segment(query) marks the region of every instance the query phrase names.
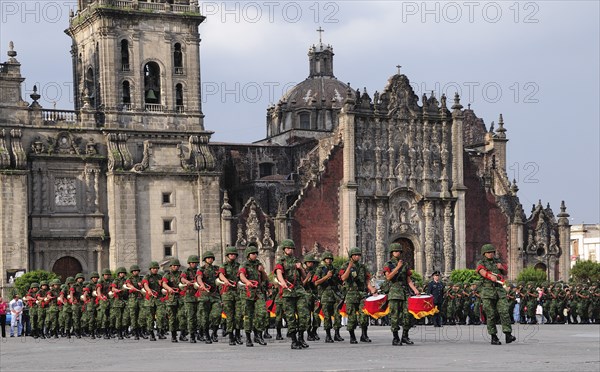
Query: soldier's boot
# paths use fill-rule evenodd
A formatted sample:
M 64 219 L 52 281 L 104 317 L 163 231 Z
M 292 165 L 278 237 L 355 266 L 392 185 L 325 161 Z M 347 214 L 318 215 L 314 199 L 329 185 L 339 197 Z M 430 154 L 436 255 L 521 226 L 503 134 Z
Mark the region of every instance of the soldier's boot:
M 187 332 L 183 331 L 180 331 L 180 333 L 179 340 L 183 342 L 187 342 L 188 340 L 187 336 L 186 338 Z
M 300 331 L 299 333 L 298 331 L 297 338 L 298 342 L 303 348 L 307 348 L 310 346 L 305 342 L 304 337 L 304 332 Z
M 219 342 L 218 333 L 218 327 L 216 327 L 213 329 L 212 336 L 212 342 Z
M 254 342 L 258 343 L 259 345 L 266 346 L 267 344 L 264 340 L 262 334 L 262 332 L 254 330 Z
M 132 331 L 129 330 L 129 327 L 124 327 L 122 331 L 122 333 L 125 338 L 130 339 L 131 337 Z
M 318 329 L 318 327 L 313 327 L 313 336 L 317 342 L 318 341 L 320 340 L 320 338 L 317 331 Z
M 283 340 L 283 337 L 281 331 L 281 327 L 279 326 L 277 326 L 276 331 L 276 340 Z
M 205 344 L 212 344 L 211 335 L 210 337 L 210 332 L 209 328 L 205 328 L 204 332 L 204 336 Z
M 229 333 L 229 345 L 232 346 L 237 346 L 237 345 L 233 331 Z
M 68 339 L 71 339 L 71 331 L 70 329 L 66 331 L 66 335 Z
M 332 337 L 331 336 L 331 331 L 330 329 L 326 329 L 326 336 L 325 343 L 333 343 L 334 341 Z
M 509 332 L 505 333 L 505 340 L 506 344 L 512 343 L 512 342 L 516 341 L 516 337 L 514 336 Z
M 246 346 L 248 347 L 252 347 L 254 346 L 252 341 L 251 332 L 245 332 L 246 336 Z
M 222 337 L 226 337 L 228 334 L 226 326 L 223 326 L 221 335 Z
M 134 336 L 134 340 L 139 340 L 140 338 L 141 330 L 138 328 L 134 328 L 133 330 Z
M 59 338 L 59 333 L 58 329 L 55 329 L 54 332 L 54 338 L 57 339 Z
M 360 340 L 361 342 L 365 342 L 370 343 L 371 341 L 367 334 L 367 331 L 368 327 L 366 326 L 362 326 L 361 329 L 361 335 Z
M 313 333 L 313 328 L 311 327 L 309 327 L 307 331 L 307 341 L 314 341 L 316 340 Z
M 172 343 L 176 343 L 178 342 L 177 337 L 177 331 L 172 331 L 171 334 L 171 341 Z
M 241 331 L 240 329 L 236 329 L 235 332 L 235 340 L 236 344 L 240 345 L 244 344 L 243 343 L 241 336 Z
M 296 332 L 288 332 L 290 335 L 292 341 L 291 345 L 291 349 L 297 350 L 298 349 L 303 349 L 302 345 L 299 342 L 296 335 Z
M 158 339 L 166 339 L 166 337 L 163 330 L 159 330 L 161 331 L 158 331 Z
M 46 337 L 44 333 L 43 327 L 39 332 L 39 336 L 41 339 L 45 339 Z
M 399 336 L 398 331 L 393 331 L 393 338 L 392 345 L 395 346 L 401 346 L 402 344 L 402 342 Z
M 152 329 L 149 333 L 149 337 L 150 335 L 149 340 L 152 341 L 156 341 L 156 338 L 153 330 Z
M 358 343 L 356 338 L 354 330 L 349 330 L 350 338 L 350 344 L 356 344 Z
M 263 334 L 263 338 L 266 339 L 270 339 L 273 337 L 270 334 L 268 330 L 268 328 L 266 329 L 265 330 Z
M 412 345 L 415 343 L 411 340 L 410 339 L 408 334 L 408 330 L 403 330 L 402 339 L 401 337 L 401 342 L 408 345 Z
M 192 343 L 197 343 L 195 335 L 195 332 L 190 332 L 190 337 L 189 342 Z
M 110 335 L 110 330 L 107 328 L 103 328 L 103 332 L 104 334 L 103 338 L 105 339 L 109 339 L 111 338 Z
M 205 334 L 204 328 L 200 328 L 198 332 L 198 338 L 197 336 L 198 341 L 204 342 L 205 341 L 204 332 Z
M 93 340 L 97 339 L 96 338 L 95 329 L 92 329 L 90 332 L 90 338 Z
M 491 344 L 494 345 L 501 345 L 501 343 L 497 336 L 497 335 L 493 334 L 495 335 L 491 335 Z
M 123 330 L 124 329 L 120 328 L 118 330 L 118 338 L 119 340 L 123 340 L 124 339 L 124 335 Z
M 148 335 L 147 337 L 145 330 L 141 328 L 137 328 L 138 334 L 138 336 L 142 338 L 143 339 L 148 339 Z
M 81 330 L 76 330 L 75 333 L 75 335 L 77 339 L 81 339 L 82 336 L 81 332 L 82 334 Z
M 344 341 L 344 337 L 343 339 L 341 335 L 340 336 L 340 331 L 339 329 L 335 329 L 334 337 L 334 341 L 339 342 L 340 342 Z

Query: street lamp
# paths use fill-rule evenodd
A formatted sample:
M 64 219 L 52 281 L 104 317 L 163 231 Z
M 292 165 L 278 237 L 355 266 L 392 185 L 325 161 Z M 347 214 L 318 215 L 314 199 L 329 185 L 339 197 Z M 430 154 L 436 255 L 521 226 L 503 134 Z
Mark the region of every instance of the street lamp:
M 204 229 L 203 224 L 203 218 L 201 213 L 194 215 L 195 230 L 197 231 L 197 245 L 198 255 L 201 260 L 201 231 Z

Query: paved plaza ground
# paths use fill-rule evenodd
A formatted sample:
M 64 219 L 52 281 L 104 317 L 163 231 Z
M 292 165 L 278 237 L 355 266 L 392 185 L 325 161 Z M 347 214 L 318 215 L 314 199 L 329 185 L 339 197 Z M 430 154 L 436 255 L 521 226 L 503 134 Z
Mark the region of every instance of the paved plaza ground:
M 496 346 L 490 345 L 485 326 L 446 326 L 442 328 L 419 326 L 412 329 L 410 336 L 416 345 L 396 347 L 391 345 L 390 327 L 369 326 L 369 335 L 374 342 L 367 344 L 349 345 L 347 331 L 341 330 L 346 342 L 324 344 L 324 331 L 320 329 L 321 341 L 309 343 L 311 348 L 304 350 L 291 350 L 288 341 L 270 341 L 267 346 L 229 346 L 225 339 L 211 345 L 182 343 L 172 344 L 169 339 L 156 341 L 68 339 L 36 340 L 32 338 L 4 338 L 0 343 L 0 371 L 351 371 L 374 370 L 477 371 L 600 371 L 600 325 L 520 325 L 513 328 L 518 342 L 508 345 Z

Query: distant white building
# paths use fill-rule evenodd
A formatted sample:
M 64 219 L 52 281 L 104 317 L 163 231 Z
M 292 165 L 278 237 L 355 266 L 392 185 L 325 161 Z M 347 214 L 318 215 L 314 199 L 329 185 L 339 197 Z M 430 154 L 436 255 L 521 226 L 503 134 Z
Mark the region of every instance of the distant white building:
M 573 266 L 577 260 L 590 260 L 596 262 L 600 262 L 600 224 L 580 224 L 571 226 L 571 265 Z

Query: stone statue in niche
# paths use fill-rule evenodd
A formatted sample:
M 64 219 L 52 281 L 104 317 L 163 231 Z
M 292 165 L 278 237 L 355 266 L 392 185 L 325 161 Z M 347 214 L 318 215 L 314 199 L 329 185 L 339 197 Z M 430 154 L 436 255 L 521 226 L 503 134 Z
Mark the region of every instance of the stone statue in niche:
M 56 178 L 54 182 L 55 190 L 55 206 L 76 206 L 76 191 L 75 178 Z

